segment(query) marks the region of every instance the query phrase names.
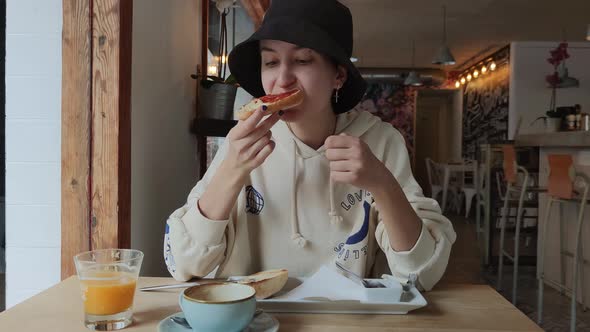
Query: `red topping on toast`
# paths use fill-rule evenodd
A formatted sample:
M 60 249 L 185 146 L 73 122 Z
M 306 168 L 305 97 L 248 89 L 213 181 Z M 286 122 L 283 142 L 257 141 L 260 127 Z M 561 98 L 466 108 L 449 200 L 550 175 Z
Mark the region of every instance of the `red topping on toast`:
M 258 98 L 264 103 L 270 103 L 275 102 L 282 99 L 292 95 L 295 93 L 299 91 L 300 90 L 294 90 L 280 94 L 272 95 L 268 95 Z

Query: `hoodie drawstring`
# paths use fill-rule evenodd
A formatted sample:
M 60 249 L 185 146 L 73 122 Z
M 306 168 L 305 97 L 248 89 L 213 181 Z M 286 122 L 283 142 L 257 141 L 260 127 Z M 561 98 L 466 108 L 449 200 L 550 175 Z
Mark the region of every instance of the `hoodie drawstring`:
M 336 209 L 335 211 L 334 194 L 334 184 L 331 178 L 330 177 L 329 189 L 330 209 L 330 210 L 328 214 L 330 218 L 330 223 L 334 225 L 339 224 L 343 221 L 343 217 L 337 214 Z
M 291 208 L 291 221 L 292 241 L 296 244 L 301 248 L 305 248 L 307 241 L 302 235 L 299 231 L 299 228 L 297 216 L 297 160 L 296 144 L 294 140 L 292 141 L 293 147 L 293 165 L 292 169 L 293 173 L 292 178 L 292 185 Z

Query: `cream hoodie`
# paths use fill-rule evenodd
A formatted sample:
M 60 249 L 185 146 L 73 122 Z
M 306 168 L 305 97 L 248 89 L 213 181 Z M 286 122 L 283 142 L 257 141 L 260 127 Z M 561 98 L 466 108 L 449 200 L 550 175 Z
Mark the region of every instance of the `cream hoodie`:
M 299 140 L 281 120 L 271 130 L 277 144 L 275 150 L 262 165 L 252 172 L 247 183 L 241 191 L 228 220 L 218 221 L 210 220 L 200 213 L 197 203 L 226 154 L 227 145 L 223 144 L 206 173 L 189 194 L 186 204 L 172 213 L 167 222 L 164 246 L 164 258 L 169 271 L 176 280 L 187 280 L 195 276 L 226 277 L 232 275 L 246 275 L 268 269 L 286 268 L 292 276 L 310 276 L 322 265 L 336 260 L 357 273 L 369 277 L 378 277 L 383 273 L 390 273 L 402 281 L 411 273 L 417 273 L 419 285 L 429 291 L 443 275 L 456 234 L 450 222 L 441 213 L 436 201 L 425 197 L 412 175 L 407 151 L 401 134 L 389 124 L 366 112 L 351 111 L 337 116 L 336 134 L 342 133 L 361 138 L 393 174 L 403 189 L 407 198 L 423 222 L 421 234 L 415 246 L 410 251 L 396 252 L 390 246 L 388 236 L 370 192 L 350 185 L 330 182 L 329 163 L 324 154 L 325 148 L 314 150 Z

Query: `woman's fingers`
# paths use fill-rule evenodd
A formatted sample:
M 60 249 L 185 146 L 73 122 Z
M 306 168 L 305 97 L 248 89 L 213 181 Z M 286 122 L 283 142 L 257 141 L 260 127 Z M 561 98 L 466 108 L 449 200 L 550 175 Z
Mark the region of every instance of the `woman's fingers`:
M 267 134 L 260 138 L 251 145 L 248 149 L 246 153 L 247 157 L 250 158 L 254 158 L 271 140 L 271 133 L 270 130 Z
M 243 121 L 239 121 L 235 128 L 235 130 L 232 134 L 234 140 L 241 139 L 247 136 L 254 130 L 255 130 L 264 115 L 264 111 L 263 111 L 262 107 L 256 110 L 249 118 Z
M 348 160 L 352 158 L 352 153 L 351 149 L 347 148 L 331 148 L 326 150 L 325 155 L 328 160 L 333 161 L 344 160 Z
M 253 142 L 258 141 L 262 137 L 270 132 L 270 130 L 278 121 L 280 117 L 277 112 L 270 116 L 264 120 L 248 135 L 244 138 L 253 144 Z
M 272 140 L 260 150 L 254 159 L 254 161 L 257 165 L 261 165 L 266 159 L 273 151 L 276 145 L 276 143 Z
M 347 172 L 352 170 L 353 169 L 353 165 L 348 161 L 344 160 L 340 160 L 338 161 L 331 161 L 329 165 L 330 165 L 330 171 Z
M 339 134 L 341 135 L 333 135 L 327 138 L 324 144 L 327 149 L 338 148 L 350 148 L 355 146 L 360 140 L 356 137 L 350 136 L 343 134 Z

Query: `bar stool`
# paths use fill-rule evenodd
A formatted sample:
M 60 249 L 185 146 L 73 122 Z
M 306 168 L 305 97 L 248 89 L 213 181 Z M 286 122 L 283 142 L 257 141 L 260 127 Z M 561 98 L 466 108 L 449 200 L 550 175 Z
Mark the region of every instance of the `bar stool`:
M 578 216 L 576 226 L 576 237 L 574 247 L 574 253 L 569 252 L 564 249 L 563 237 L 560 240 L 560 258 L 562 261 L 561 284 L 556 286 L 562 290 L 567 290 L 564 280 L 564 272 L 563 255 L 569 256 L 573 256 L 573 265 L 570 331 L 576 331 L 576 302 L 578 279 L 578 271 L 581 277 L 582 304 L 584 309 L 586 308 L 584 297 L 584 271 L 583 241 L 581 241 L 582 225 L 585 207 L 588 203 L 588 197 L 590 181 L 585 175 L 576 173 L 573 167 L 573 159 L 571 155 L 548 155 L 548 159 L 550 170 L 548 182 L 548 195 L 544 217 L 542 223 L 542 230 L 538 246 L 539 252 L 539 261 L 537 269 L 538 289 L 538 317 L 537 321 L 540 325 L 542 319 L 544 280 L 544 274 L 545 242 L 547 230 L 552 204 L 555 202 L 559 204 L 570 202 L 578 203 Z M 579 193 L 573 185 L 577 179 L 583 187 L 583 191 Z M 563 221 L 560 217 L 560 233 L 563 234 Z M 581 262 L 582 268 L 578 268 Z
M 506 183 L 506 191 L 504 197 L 504 201 L 500 225 L 501 230 L 500 236 L 497 289 L 501 291 L 503 271 L 503 259 L 505 255 L 507 259 L 513 262 L 514 267 L 513 274 L 512 303 L 516 306 L 519 256 L 520 232 L 524 211 L 525 195 L 530 192 L 541 192 L 545 189 L 532 186 L 530 182 L 531 178 L 529 172 L 523 167 L 518 165 L 516 161 L 516 153 L 513 145 L 505 145 L 502 147 L 504 159 L 503 162 L 504 175 Z M 517 202 L 517 211 L 515 228 L 514 255 L 512 256 L 504 250 L 505 232 L 507 220 L 511 209 Z M 518 176 L 519 171 L 523 176 L 523 181 L 521 186 L 517 185 Z M 518 200 L 514 199 L 511 194 L 518 194 Z

